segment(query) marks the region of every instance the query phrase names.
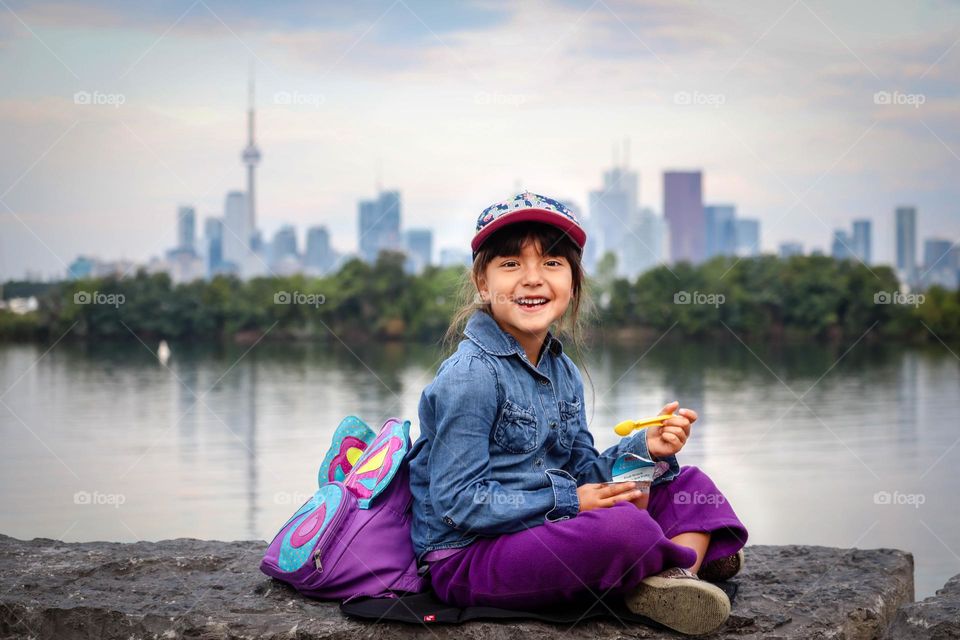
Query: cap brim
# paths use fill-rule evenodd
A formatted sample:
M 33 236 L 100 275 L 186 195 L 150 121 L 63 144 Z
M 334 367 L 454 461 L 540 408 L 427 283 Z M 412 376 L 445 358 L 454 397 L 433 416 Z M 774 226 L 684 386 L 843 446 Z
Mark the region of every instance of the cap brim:
M 548 224 L 562 230 L 570 236 L 582 251 L 586 241 L 586 233 L 579 225 L 560 214 L 548 210 L 535 208 L 521 209 L 503 215 L 487 225 L 474 237 L 471 243 L 472 252 L 476 253 L 485 240 L 492 234 L 503 227 L 521 222 L 532 221 Z

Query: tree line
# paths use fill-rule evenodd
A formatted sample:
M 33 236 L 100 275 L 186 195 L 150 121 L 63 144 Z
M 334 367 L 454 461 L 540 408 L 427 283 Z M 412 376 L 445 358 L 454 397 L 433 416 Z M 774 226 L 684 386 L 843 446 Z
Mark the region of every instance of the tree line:
M 0 340 L 52 340 L 64 335 L 97 339 L 235 340 L 260 337 L 325 340 L 346 339 L 392 339 L 435 341 L 443 335 L 454 312 L 466 270 L 461 267 L 429 267 L 417 276 L 404 272 L 404 255 L 384 251 L 373 266 L 355 258 L 328 276 L 261 277 L 244 282 L 227 276 L 175 285 L 168 275 L 139 272 L 133 277 L 84 279 L 50 283 L 6 282 L 3 296 L 37 295 L 40 308 L 22 315 L 0 309 Z M 616 277 L 613 255 L 607 255 L 584 287 L 592 305 L 587 330 L 594 333 L 642 330 L 675 332 L 688 337 L 745 336 L 755 339 L 786 337 L 829 339 L 856 339 L 872 327 L 877 336 L 913 341 L 960 342 L 960 293 L 936 287 L 917 293 L 902 293 L 895 273 L 889 268 L 818 256 L 736 258 L 719 257 L 700 265 L 681 264 L 654 268 L 633 279 Z

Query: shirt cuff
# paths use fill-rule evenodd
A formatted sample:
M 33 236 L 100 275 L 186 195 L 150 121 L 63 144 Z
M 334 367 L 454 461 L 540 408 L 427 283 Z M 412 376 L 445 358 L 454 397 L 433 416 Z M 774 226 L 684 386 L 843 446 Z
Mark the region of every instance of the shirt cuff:
M 568 519 L 576 516 L 579 512 L 579 501 L 576 480 L 571 474 L 561 469 L 546 469 L 546 473 L 551 483 L 554 492 L 555 504 L 554 508 L 547 513 L 545 517 L 548 522 L 554 522 Z
M 667 457 L 654 459 L 648 451 L 646 438 L 647 432 L 645 427 L 627 438 L 623 443 L 621 453 L 633 453 L 650 460 L 655 461 L 663 461 L 669 463 L 669 469 L 658 478 L 653 481 L 652 485 L 656 485 L 673 480 L 680 473 L 680 467 L 675 455 L 671 455 Z

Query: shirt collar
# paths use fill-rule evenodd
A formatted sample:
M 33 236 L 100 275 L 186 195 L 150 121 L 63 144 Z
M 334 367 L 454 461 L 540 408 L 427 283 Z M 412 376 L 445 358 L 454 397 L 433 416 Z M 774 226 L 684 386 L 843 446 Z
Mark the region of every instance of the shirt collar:
M 523 349 L 515 337 L 501 329 L 493 317 L 484 311 L 477 309 L 469 319 L 463 334 L 490 355 L 505 356 L 515 353 L 524 354 Z M 545 340 L 547 351 L 556 356 L 562 355 L 562 343 L 549 330 Z

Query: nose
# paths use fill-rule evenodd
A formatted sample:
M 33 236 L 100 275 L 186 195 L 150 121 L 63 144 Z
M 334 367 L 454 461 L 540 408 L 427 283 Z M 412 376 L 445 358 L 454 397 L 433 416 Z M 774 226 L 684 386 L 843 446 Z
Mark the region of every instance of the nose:
M 522 282 L 524 285 L 533 286 L 539 285 L 543 280 L 541 270 L 539 265 L 535 265 L 531 266 L 527 266 L 523 271 Z

